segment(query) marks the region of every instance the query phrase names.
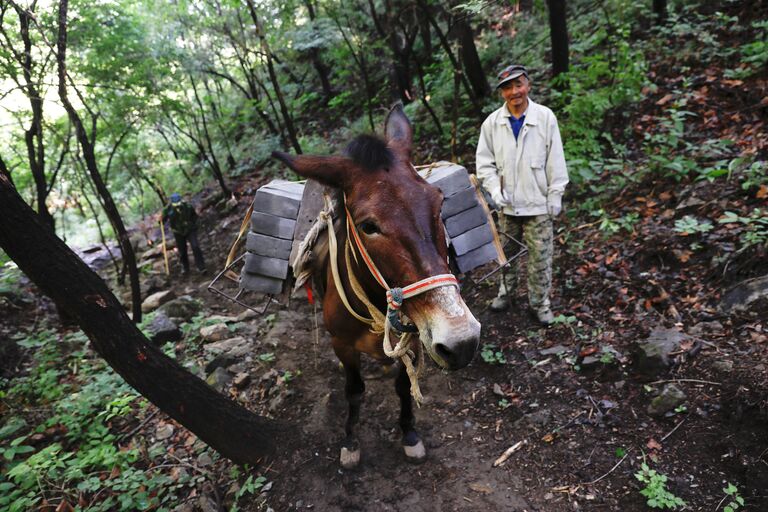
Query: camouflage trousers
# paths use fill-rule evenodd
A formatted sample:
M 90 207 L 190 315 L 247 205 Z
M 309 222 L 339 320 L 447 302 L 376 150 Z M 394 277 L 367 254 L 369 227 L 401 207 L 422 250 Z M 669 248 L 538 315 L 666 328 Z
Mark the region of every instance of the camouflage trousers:
M 500 230 L 517 240 L 525 244 L 528 251 L 527 272 L 528 298 L 530 306 L 534 309 L 549 307 L 552 276 L 553 238 L 553 221 L 549 215 L 518 217 L 501 214 L 499 220 Z M 518 281 L 518 275 L 521 271 L 521 263 L 519 258 L 501 275 L 498 297 L 512 299 L 517 289 Z M 516 253 L 513 246 L 512 252 Z

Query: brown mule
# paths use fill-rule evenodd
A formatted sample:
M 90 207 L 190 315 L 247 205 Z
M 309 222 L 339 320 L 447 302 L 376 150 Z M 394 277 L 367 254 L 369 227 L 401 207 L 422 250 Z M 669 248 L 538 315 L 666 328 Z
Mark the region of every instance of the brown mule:
M 340 215 L 350 215 L 364 249 L 386 282 L 395 287 L 403 287 L 449 273 L 447 245 L 440 213 L 443 197 L 439 189 L 430 185 L 417 174 L 411 163 L 412 128 L 399 103 L 390 111 L 385 124 L 386 141 L 370 135 L 359 136 L 348 145 L 344 156 L 292 156 L 278 151 L 272 154 L 300 175 L 339 189 L 344 193 L 347 211 Z M 423 348 L 440 367 L 451 370 L 463 368 L 472 360 L 479 341 L 480 325 L 461 298 L 457 286 L 441 286 L 403 301 L 400 310 L 416 325 Z M 360 352 L 386 361 L 382 335 L 372 332 L 369 325 L 355 318 L 344 304 L 329 267 L 329 261 L 323 277 L 326 283 L 323 305 L 324 323 L 332 338 L 333 349 L 344 366 L 346 377 L 345 393 L 349 404 L 346 434 L 341 453 L 341 462 L 344 467 L 354 467 L 359 461 L 359 444 L 355 431 L 365 386 L 360 373 Z M 353 273 L 372 304 L 382 312 L 387 310 L 387 292 L 360 257 L 347 259 L 344 250 L 339 250 L 336 258 L 341 286 L 351 308 L 360 315 L 367 315 L 367 307 L 351 290 L 349 272 Z M 422 461 L 426 456 L 423 444 L 415 430 L 408 374 L 402 364 L 394 386 L 401 402 L 400 423 L 406 456 L 412 461 Z M 347 229 L 338 229 L 338 247 L 343 248 L 347 241 Z

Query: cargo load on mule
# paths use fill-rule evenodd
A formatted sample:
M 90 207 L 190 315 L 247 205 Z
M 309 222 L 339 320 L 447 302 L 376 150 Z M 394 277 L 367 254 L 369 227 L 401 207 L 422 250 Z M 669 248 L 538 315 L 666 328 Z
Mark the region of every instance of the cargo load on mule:
M 326 235 L 306 237 L 317 224 L 328 198 L 335 218 L 339 212 L 332 206 L 339 203 L 339 192 L 314 180 L 290 181 L 276 179 L 259 188 L 256 193 L 249 212 L 250 217 L 244 237 L 245 251 L 234 263 L 240 265 L 236 283 L 238 302 L 242 303 L 243 292 L 253 292 L 269 296 L 265 308 L 272 301 L 282 302 L 295 291 L 300 293 L 319 261 L 327 252 Z M 444 161 L 416 167 L 419 175 L 442 192 L 444 196 L 441 215 L 450 249 L 450 265 L 454 273 L 467 273 L 490 262 L 503 264 L 506 260 L 487 205 L 473 175 L 460 165 Z M 228 276 L 235 281 L 231 269 Z

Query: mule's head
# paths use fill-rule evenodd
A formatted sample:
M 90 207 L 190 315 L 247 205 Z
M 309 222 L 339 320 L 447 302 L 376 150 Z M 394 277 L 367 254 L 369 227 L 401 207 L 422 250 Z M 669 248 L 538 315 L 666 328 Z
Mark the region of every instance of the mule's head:
M 359 136 L 348 145 L 344 156 L 293 156 L 277 152 L 272 155 L 283 161 L 299 174 L 330 186 L 342 189 L 346 197 L 346 204 L 365 248 L 389 285 L 395 287 L 403 287 L 431 276 L 450 273 L 445 233 L 440 214 L 443 198 L 442 193 L 419 176 L 411 166 L 412 127 L 399 104 L 389 112 L 386 123 L 386 141 L 370 135 Z M 430 356 L 443 368 L 456 369 L 464 367 L 471 361 L 479 341 L 480 325 L 467 307 L 455 286 L 445 286 L 405 300 L 401 309 L 418 327 L 423 344 Z M 385 295 L 379 285 L 366 287 L 371 297 Z

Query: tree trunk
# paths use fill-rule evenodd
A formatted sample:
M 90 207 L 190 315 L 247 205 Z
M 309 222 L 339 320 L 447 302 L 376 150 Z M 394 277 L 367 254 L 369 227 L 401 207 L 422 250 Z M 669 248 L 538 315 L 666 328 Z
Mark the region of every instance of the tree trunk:
M 29 128 L 25 132 L 25 141 L 27 148 L 30 169 L 35 183 L 38 211 L 45 222 L 53 228 L 56 224 L 47 206 L 46 201 L 50 190 L 45 175 L 45 150 L 42 127 L 43 115 L 43 98 L 32 78 L 33 57 L 32 46 L 29 30 L 31 13 L 25 9 L 15 6 L 19 17 L 20 33 L 24 47 L 23 59 L 20 63 L 23 71 L 26 93 L 32 112 L 32 120 Z
M 6 177 L 0 175 L 0 245 L 34 283 L 72 316 L 90 340 L 94 348 L 125 381 L 164 412 L 187 428 L 219 453 L 237 463 L 257 463 L 274 448 L 277 436 L 286 434 L 286 426 L 255 415 L 217 392 L 150 343 L 126 315 L 120 304 L 101 279 L 82 262 L 23 201 Z
M 198 143 L 199 148 L 209 155 L 211 159 L 205 158 L 208 160 L 213 173 L 225 197 L 231 196 L 232 194 L 225 181 L 221 167 L 215 153 L 211 137 L 209 131 L 204 106 L 199 96 L 196 83 L 190 72 L 189 76 L 196 102 L 200 111 L 201 123 L 203 128 L 202 135 L 206 143 L 207 148 Z
M 443 136 L 443 129 L 439 119 L 434 111 L 431 107 L 427 98 L 428 94 L 425 83 L 423 69 L 420 60 L 414 54 L 414 61 L 416 65 L 417 75 L 420 87 L 421 87 L 421 93 L 419 99 L 430 115 L 440 135 Z
M 325 105 L 332 99 L 334 95 L 329 78 L 329 69 L 322 60 L 320 54 L 320 50 L 317 48 L 311 48 L 309 53 L 313 66 L 317 72 L 323 91 Z M 304 4 L 308 12 L 310 20 L 314 22 L 316 18 L 316 14 L 314 6 L 311 0 L 304 0 Z
M 291 144 L 298 154 L 302 153 L 297 134 L 292 117 L 289 112 L 282 93 L 274 67 L 272 54 L 268 44 L 263 26 L 257 14 L 253 0 L 247 0 L 249 11 L 256 28 L 262 51 L 265 56 L 269 77 L 276 95 L 285 124 Z
M 569 48 L 566 17 L 566 4 L 565 0 L 547 0 L 549 8 L 549 16 L 551 43 L 552 71 L 553 77 L 557 77 L 559 74 L 567 72 L 569 68 Z
M 428 4 L 425 0 L 418 0 L 417 3 L 437 35 L 441 45 L 453 66 L 456 77 L 463 86 L 472 105 L 474 112 L 478 119 L 482 121 L 485 117 L 480 106 L 456 56 L 455 56 L 447 38 L 435 19 L 430 12 Z
M 467 20 L 463 18 L 456 22 L 455 30 L 460 44 L 462 60 L 468 81 L 471 85 L 475 95 L 480 98 L 487 97 L 490 92 L 490 87 L 488 82 L 480 60 L 474 40 L 474 36 L 473 31 Z
M 653 13 L 655 14 L 657 25 L 663 25 L 667 18 L 667 0 L 653 0 Z
M 120 214 L 108 189 L 103 181 L 99 172 L 93 142 L 89 139 L 81 119 L 69 99 L 66 84 L 67 9 L 69 0 L 61 0 L 59 8 L 57 51 L 56 55 L 58 71 L 58 92 L 63 105 L 75 129 L 76 136 L 81 146 L 84 160 L 94 185 L 101 199 L 106 214 L 115 232 L 122 253 L 124 264 L 128 266 L 131 286 L 133 319 L 137 323 L 141 321 L 141 295 L 137 265 L 134 251 Z

